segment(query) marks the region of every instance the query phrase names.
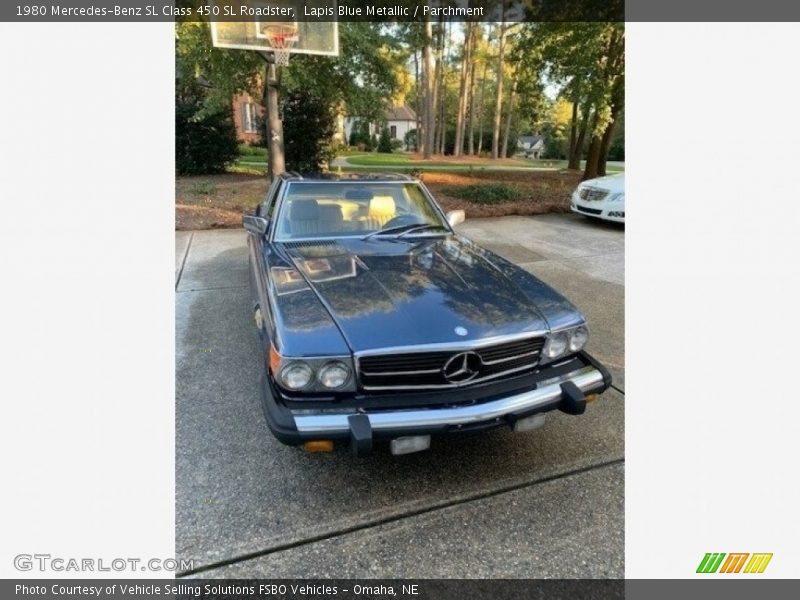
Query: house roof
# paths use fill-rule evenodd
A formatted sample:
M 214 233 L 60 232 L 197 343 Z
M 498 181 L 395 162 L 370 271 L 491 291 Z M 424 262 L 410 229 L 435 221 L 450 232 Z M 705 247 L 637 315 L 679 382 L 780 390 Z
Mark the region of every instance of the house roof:
M 540 141 L 543 141 L 543 137 L 538 135 L 532 136 L 519 136 L 519 143 L 526 144 L 534 145 Z
M 417 116 L 414 110 L 410 107 L 406 105 L 390 107 L 385 110 L 385 117 L 387 121 L 399 120 L 404 121 L 416 121 Z

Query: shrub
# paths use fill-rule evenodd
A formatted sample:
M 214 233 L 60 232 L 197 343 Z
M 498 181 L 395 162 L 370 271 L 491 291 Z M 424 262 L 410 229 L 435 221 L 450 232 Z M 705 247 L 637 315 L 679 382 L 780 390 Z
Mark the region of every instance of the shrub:
M 384 126 L 381 131 L 377 149 L 379 153 L 392 153 L 392 141 L 390 136 L 390 132 L 387 126 Z
M 401 140 L 397 139 L 393 139 L 392 141 L 391 139 L 391 147 L 393 151 L 398 150 L 402 150 L 404 147 L 404 142 Z
M 453 186 L 446 191 L 451 195 L 478 204 L 492 205 L 521 200 L 525 197 L 525 193 L 517 188 L 504 183 L 487 183 L 485 184 L 476 184 L 464 186 Z
M 417 129 L 411 129 L 405 133 L 404 139 L 406 150 L 416 150 L 417 146 Z
M 238 155 L 238 147 L 235 128 L 230 111 L 226 109 L 212 113 L 197 120 L 196 116 L 202 107 L 202 103 L 198 98 L 176 98 L 176 129 L 175 133 L 176 169 L 179 174 L 202 174 L 223 172 L 228 164 L 232 163 Z
M 334 154 L 331 140 L 335 129 L 335 117 L 329 101 L 318 97 L 308 90 L 296 90 L 287 97 L 283 104 L 283 119 L 285 160 L 287 169 L 302 172 L 314 172 L 319 170 L 334 158 Z

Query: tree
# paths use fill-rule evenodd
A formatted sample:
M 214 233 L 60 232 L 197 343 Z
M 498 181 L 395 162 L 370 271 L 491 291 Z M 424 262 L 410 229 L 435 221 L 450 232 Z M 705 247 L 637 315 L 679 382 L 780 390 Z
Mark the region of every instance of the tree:
M 456 132 L 454 152 L 454 156 L 461 156 L 463 152 L 465 133 L 465 123 L 468 106 L 470 89 L 470 74 L 473 68 L 472 49 L 474 38 L 475 23 L 467 20 L 465 34 L 465 43 L 462 55 L 460 73 L 459 95 L 458 102 L 456 120 Z
M 495 103 L 492 138 L 492 158 L 497 159 L 500 155 L 500 134 L 502 111 L 505 56 L 506 38 L 506 34 L 508 30 L 508 24 L 502 21 L 499 26 L 497 66 L 495 96 Z M 505 17 L 505 0 L 502 1 L 502 16 Z
M 562 84 L 563 93 L 575 104 L 572 119 L 569 168 L 578 168 L 585 137 L 589 139 L 584 179 L 592 178 L 605 173 L 605 162 L 617 120 L 624 109 L 624 24 L 599 22 L 571 23 L 547 22 L 526 24 L 519 43 L 529 52 L 534 50 L 542 55 L 550 81 Z
M 283 99 L 283 124 L 285 135 L 284 149 L 287 169 L 300 172 L 316 172 L 327 166 L 334 156 L 332 145 L 332 139 L 335 127 L 335 116 L 329 101 L 318 96 L 309 90 L 296 90 Z
M 337 57 L 302 55 L 293 56 L 289 66 L 278 69 L 279 73 L 280 95 L 285 98 L 304 91 L 316 100 L 324 99 L 330 110 L 339 110 L 346 106 L 348 111 L 369 121 L 375 121 L 382 113 L 386 99 L 395 99 L 407 89 L 411 82 L 403 66 L 406 58 L 382 23 L 358 22 L 341 22 L 339 28 L 341 54 Z M 230 111 L 232 96 L 247 91 L 254 97 L 263 97 L 266 80 L 264 59 L 255 52 L 216 48 L 212 46 L 208 24 L 201 22 L 176 22 L 176 78 L 183 82 L 201 82 L 208 90 L 198 111 L 198 118 L 225 108 Z M 288 144 L 288 130 L 283 139 Z
M 179 174 L 201 174 L 223 172 L 228 165 L 234 161 L 238 154 L 238 147 L 235 129 L 230 110 L 223 108 L 214 112 L 205 111 L 201 117 L 196 118 L 203 105 L 204 98 L 201 92 L 196 89 L 193 93 L 185 90 L 176 99 L 175 143 L 176 157 L 176 169 Z
M 434 74 L 433 39 L 432 24 L 430 20 L 425 20 L 424 27 L 423 64 L 422 74 L 424 90 L 423 93 L 423 118 L 422 147 L 423 157 L 427 159 L 432 156 L 434 143 L 435 114 L 434 93 Z
M 515 76 L 512 81 L 512 87 L 510 91 L 506 116 L 506 120 L 501 149 L 501 158 L 508 158 L 509 144 L 509 136 L 511 129 L 512 119 L 514 108 L 515 95 L 518 82 L 517 78 Z M 513 140 L 512 152 L 517 146 L 517 140 Z
M 388 126 L 385 125 L 382 127 L 377 149 L 379 153 L 392 153 L 392 141 L 390 133 Z

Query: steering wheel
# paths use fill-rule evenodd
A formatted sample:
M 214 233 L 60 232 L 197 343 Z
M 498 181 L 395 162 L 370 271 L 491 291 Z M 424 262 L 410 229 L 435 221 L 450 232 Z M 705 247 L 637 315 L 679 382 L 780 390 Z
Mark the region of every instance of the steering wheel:
M 382 229 L 386 229 L 406 225 L 422 224 L 416 216 L 411 214 L 403 214 L 394 217 L 388 221 L 383 225 Z

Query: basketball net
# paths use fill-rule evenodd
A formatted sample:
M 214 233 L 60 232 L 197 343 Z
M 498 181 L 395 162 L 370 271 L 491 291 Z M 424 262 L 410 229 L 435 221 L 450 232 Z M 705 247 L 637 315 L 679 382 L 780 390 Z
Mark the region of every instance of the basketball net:
M 284 23 L 282 24 L 273 24 L 264 26 L 263 31 L 264 36 L 268 39 L 273 53 L 276 66 L 288 66 L 292 48 L 299 39 L 297 32 L 297 25 Z

